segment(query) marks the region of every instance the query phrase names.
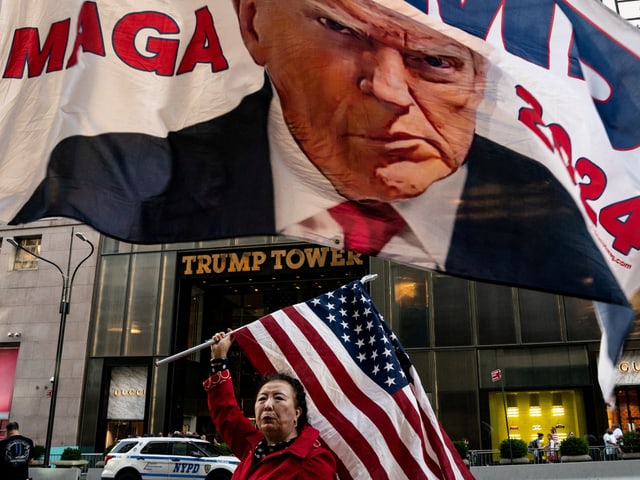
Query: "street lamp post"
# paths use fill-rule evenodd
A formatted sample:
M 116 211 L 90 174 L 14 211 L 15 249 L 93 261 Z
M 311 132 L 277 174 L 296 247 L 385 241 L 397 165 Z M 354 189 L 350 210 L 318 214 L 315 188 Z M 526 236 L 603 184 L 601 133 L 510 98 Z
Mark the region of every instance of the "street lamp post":
M 55 263 L 30 251 L 23 247 L 13 238 L 8 238 L 7 242 L 19 249 L 41 260 L 54 266 L 62 276 L 62 287 L 60 304 L 59 308 L 60 320 L 54 371 L 50 405 L 45 443 L 44 462 L 45 467 L 49 465 L 51 446 L 59 379 L 61 359 L 64 341 L 64 336 L 66 320 L 68 314 L 70 310 L 70 302 L 74 279 L 79 267 L 91 256 L 94 251 L 94 246 L 84 233 L 77 232 L 75 236 L 84 242 L 88 243 L 91 249 L 89 253 L 76 265 L 70 277 L 72 249 L 74 236 L 74 228 L 72 226 L 66 273 Z

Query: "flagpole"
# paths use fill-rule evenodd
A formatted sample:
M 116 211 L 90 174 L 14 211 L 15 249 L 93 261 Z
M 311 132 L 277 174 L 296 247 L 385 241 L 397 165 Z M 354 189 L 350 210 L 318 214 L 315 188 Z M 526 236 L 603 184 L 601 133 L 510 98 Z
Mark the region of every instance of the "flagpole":
M 179 359 L 190 355 L 198 351 L 206 348 L 215 343 L 217 341 L 210 339 L 200 344 L 195 346 L 188 349 L 165 358 L 164 359 L 156 360 L 155 365 L 159 366 L 166 363 L 172 362 Z M 245 327 L 240 327 L 227 333 L 227 335 L 232 334 Z
M 367 283 L 376 279 L 377 279 L 378 275 L 379 274 L 368 274 L 364 276 L 363 276 L 360 281 L 363 284 Z

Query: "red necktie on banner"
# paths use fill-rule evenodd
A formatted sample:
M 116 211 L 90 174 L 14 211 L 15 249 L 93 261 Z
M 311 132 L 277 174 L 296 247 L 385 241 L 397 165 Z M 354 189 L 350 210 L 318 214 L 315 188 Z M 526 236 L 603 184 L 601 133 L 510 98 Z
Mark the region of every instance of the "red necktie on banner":
M 389 204 L 380 202 L 361 203 L 350 201 L 335 206 L 329 209 L 329 213 L 343 227 L 344 237 L 344 249 L 353 250 L 368 255 L 377 255 L 391 238 L 396 235 L 407 225 L 402 218 Z

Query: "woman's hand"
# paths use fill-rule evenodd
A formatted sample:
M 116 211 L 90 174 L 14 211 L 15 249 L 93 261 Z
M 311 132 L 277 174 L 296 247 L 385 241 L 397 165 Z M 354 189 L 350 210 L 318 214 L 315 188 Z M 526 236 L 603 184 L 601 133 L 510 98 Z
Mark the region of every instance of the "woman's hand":
M 230 333 L 232 330 L 229 328 L 226 333 L 224 332 L 219 332 L 213 335 L 212 340 L 213 338 L 214 342 L 210 347 L 211 351 L 211 358 L 226 358 L 229 349 L 234 341 L 233 337 Z

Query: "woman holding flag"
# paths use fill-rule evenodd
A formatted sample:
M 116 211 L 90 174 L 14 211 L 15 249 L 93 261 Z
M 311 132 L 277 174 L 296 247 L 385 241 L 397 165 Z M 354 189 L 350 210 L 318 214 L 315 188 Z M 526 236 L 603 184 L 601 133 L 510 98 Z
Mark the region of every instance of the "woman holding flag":
M 232 478 L 236 480 L 286 479 L 333 480 L 337 478 L 335 457 L 319 443 L 319 431 L 308 424 L 305 392 L 299 381 L 287 375 L 277 374 L 264 377 L 255 401 L 255 425 L 244 416 L 237 402 L 226 358 L 228 351 L 234 340 L 231 334 L 220 332 L 213 336 L 214 342 L 211 346 L 211 376 L 202 383 L 208 397 L 208 405 L 212 420 L 224 440 L 241 461 Z

